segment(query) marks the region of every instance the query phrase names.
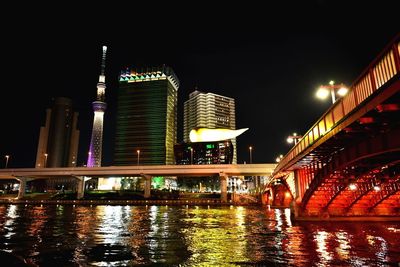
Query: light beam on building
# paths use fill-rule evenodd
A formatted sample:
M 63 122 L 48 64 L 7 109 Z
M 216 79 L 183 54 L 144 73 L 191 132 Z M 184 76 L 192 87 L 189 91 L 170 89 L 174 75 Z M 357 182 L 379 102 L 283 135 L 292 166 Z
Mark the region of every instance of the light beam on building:
M 191 143 L 192 142 L 204 142 L 215 141 L 219 141 L 236 138 L 238 136 L 244 132 L 248 130 L 248 128 L 245 128 L 236 130 L 226 129 L 216 129 L 200 128 L 196 128 L 198 129 L 193 129 L 191 130 L 189 135 Z
M 99 81 L 97 84 L 97 96 L 96 100 L 92 104 L 94 115 L 92 133 L 89 151 L 88 155 L 87 167 L 100 167 L 102 158 L 102 150 L 103 128 L 103 123 L 104 113 L 107 106 L 105 102 L 105 87 L 106 89 L 105 80 L 105 63 L 107 47 L 103 46 L 102 52 L 102 56 L 101 73 L 99 77 Z

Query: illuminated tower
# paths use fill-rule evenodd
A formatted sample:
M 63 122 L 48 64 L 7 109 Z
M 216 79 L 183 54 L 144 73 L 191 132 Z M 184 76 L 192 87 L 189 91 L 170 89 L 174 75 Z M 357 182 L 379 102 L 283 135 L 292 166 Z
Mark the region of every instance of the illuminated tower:
M 102 52 L 102 56 L 101 73 L 99 77 L 99 81 L 97 84 L 97 96 L 96 100 L 92 104 L 94 115 L 92 133 L 89 151 L 88 156 L 87 167 L 101 167 L 102 151 L 103 123 L 104 111 L 106 110 L 105 95 L 105 87 L 106 89 L 105 80 L 105 63 L 107 47 L 103 45 Z
M 236 130 L 235 115 L 235 100 L 232 98 L 211 93 L 206 93 L 195 90 L 194 92 L 190 93 L 189 98 L 184 104 L 184 133 L 183 137 L 185 142 L 189 142 L 189 135 L 192 129 L 199 128 L 207 128 L 214 129 L 218 128 Z M 236 138 L 232 138 L 231 140 L 234 147 L 233 163 L 237 163 Z

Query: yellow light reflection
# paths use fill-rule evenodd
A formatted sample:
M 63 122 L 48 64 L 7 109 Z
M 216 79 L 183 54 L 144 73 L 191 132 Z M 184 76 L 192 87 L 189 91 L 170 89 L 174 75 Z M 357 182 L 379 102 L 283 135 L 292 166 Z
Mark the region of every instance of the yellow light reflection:
M 236 220 L 236 224 L 239 229 L 240 227 L 241 232 L 244 232 L 245 229 L 244 228 L 245 219 L 246 215 L 246 211 L 242 206 L 238 206 L 236 209 L 235 216 Z
M 282 223 L 283 225 L 282 219 L 281 217 L 282 213 L 280 209 L 275 209 L 275 218 L 277 222 L 276 229 L 277 231 L 281 231 L 282 229 Z
M 77 236 L 80 241 L 76 247 L 75 246 L 73 257 L 76 262 L 87 262 L 85 251 L 92 238 L 91 234 L 97 226 L 98 221 L 93 218 L 97 218 L 95 214 L 95 210 L 92 207 L 92 205 L 89 206 L 91 207 L 79 206 L 74 210 L 76 215 L 75 221 L 77 226 L 76 228 Z M 64 207 L 60 206 L 57 212 L 57 216 L 61 219 L 64 212 Z M 92 218 L 88 220 L 87 218 Z
M 317 249 L 316 251 L 318 252 L 320 260 L 320 263 L 324 266 L 328 265 L 329 263 L 333 258 L 332 252 L 328 252 L 327 247 L 327 242 L 330 234 L 328 232 L 324 231 L 319 231 L 315 234 L 314 239 L 316 241 Z
M 235 209 L 191 209 L 185 221 L 190 227 L 181 230 L 185 237 L 188 249 L 191 253 L 191 257 L 182 266 L 221 266 L 221 262 L 227 263 L 227 266 L 237 266 L 233 264 L 230 265 L 231 262 L 238 262 L 249 261 L 246 255 L 246 251 L 248 246 L 248 237 L 246 237 L 245 221 L 246 211 L 242 206 Z M 225 226 L 222 229 L 221 225 Z
M 400 229 L 399 228 L 389 227 L 386 229 L 388 230 L 395 233 L 400 232 Z
M 337 248 L 336 249 L 338 255 L 340 259 L 346 260 L 350 258 L 350 252 L 351 248 L 349 240 L 350 239 L 349 235 L 345 232 L 341 232 L 343 231 L 336 233 L 337 240 L 339 244 L 339 247 Z
M 96 232 L 100 233 L 96 236 L 101 243 L 105 243 L 112 244 L 118 243 L 118 240 L 121 234 L 125 232 L 125 226 L 122 219 L 122 212 L 123 206 L 96 206 L 96 216 L 101 219 L 99 226 L 99 230 Z
M 19 217 L 17 214 L 18 206 L 16 205 L 11 205 L 8 207 L 7 214 L 7 219 L 5 223 L 5 226 L 8 226 L 12 224 L 15 219 Z
M 18 206 L 16 205 L 10 205 L 7 210 L 6 213 L 7 214 L 7 218 L 4 224 L 5 227 L 3 228 L 7 229 L 11 229 L 10 227 L 15 221 L 19 216 L 17 212 L 18 210 Z M 11 236 L 15 234 L 15 232 L 9 231 L 5 236 L 7 239 L 11 237 Z
M 382 262 L 388 262 L 388 246 L 387 241 L 383 238 L 379 236 L 375 236 L 367 235 L 367 240 L 369 245 L 374 248 L 371 250 L 375 251 L 375 254 L 377 258 L 378 259 Z
M 28 235 L 37 237 L 40 241 L 41 240 L 41 236 L 40 235 L 47 221 L 48 217 L 46 214 L 45 210 L 42 205 L 40 206 L 34 206 L 31 211 L 32 215 L 32 221 L 29 225 L 28 229 L 27 230 Z
M 285 218 L 286 224 L 290 227 L 292 226 L 291 217 L 291 212 L 289 208 L 286 208 L 284 211 Z

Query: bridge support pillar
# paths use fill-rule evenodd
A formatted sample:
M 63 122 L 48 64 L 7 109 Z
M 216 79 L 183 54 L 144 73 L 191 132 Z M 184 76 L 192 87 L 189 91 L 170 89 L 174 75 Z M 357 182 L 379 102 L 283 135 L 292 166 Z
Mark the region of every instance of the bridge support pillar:
M 75 177 L 77 180 L 77 199 L 82 199 L 84 196 L 85 186 L 85 182 L 91 179 L 91 177 L 81 176 L 77 176 Z
M 85 181 L 85 177 L 76 177 L 77 179 L 77 199 L 82 199 L 84 196 Z
M 301 209 L 301 198 L 299 197 L 297 198 L 292 200 L 292 202 L 290 204 L 290 216 L 292 221 L 295 220 L 295 219 L 303 216 Z
M 23 177 L 21 177 L 17 179 L 20 183 L 19 188 L 17 199 L 21 199 L 25 196 L 26 186 L 28 179 Z
M 220 173 L 219 178 L 220 176 L 220 182 L 221 198 L 221 202 L 227 203 L 227 181 L 228 177 L 223 173 Z
M 144 198 L 150 198 L 151 196 L 151 188 L 152 176 L 148 175 L 141 175 L 144 179 L 145 177 L 144 190 Z

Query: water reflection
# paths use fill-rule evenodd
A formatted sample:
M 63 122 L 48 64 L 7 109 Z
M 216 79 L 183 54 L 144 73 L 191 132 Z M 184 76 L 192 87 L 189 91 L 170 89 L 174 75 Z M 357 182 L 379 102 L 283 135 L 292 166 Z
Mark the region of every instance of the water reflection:
M 161 206 L 71 206 L 0 205 L 0 249 L 11 252 L 31 260 L 41 266 L 200 266 L 387 266 L 396 266 L 400 260 L 400 225 L 395 222 L 351 223 L 337 222 L 333 223 L 321 222 L 291 222 L 289 209 L 272 209 L 256 207 Z
M 350 251 L 351 247 L 350 244 L 351 236 L 346 232 L 342 231 L 338 231 L 337 233 L 336 231 L 336 239 L 339 244 L 337 248 L 336 247 L 336 252 L 339 257 L 339 259 L 346 261 L 347 260 L 350 258 Z
M 181 230 L 185 237 L 188 249 L 191 253 L 190 258 L 182 266 L 216 266 L 222 263 L 249 261 L 246 253 L 248 233 L 246 230 L 247 226 L 245 222 L 245 211 L 243 207 L 231 209 L 210 209 L 196 208 L 188 210 L 187 217 L 184 221 L 186 224 L 186 228 Z
M 317 265 L 320 266 L 325 266 L 333 259 L 332 254 L 330 250 L 328 252 L 328 239 L 330 239 L 330 234 L 325 231 L 319 231 L 315 234 L 314 239 L 315 243 L 316 241 L 317 248 L 316 250 L 318 253 L 319 260 Z

